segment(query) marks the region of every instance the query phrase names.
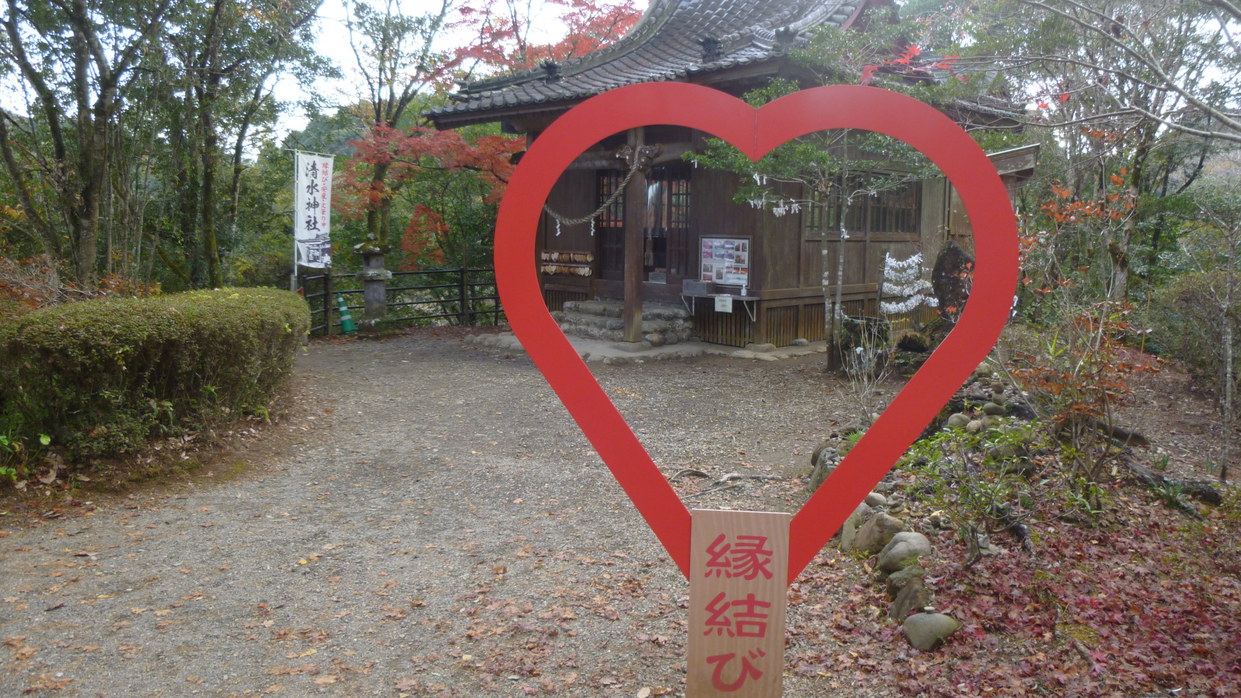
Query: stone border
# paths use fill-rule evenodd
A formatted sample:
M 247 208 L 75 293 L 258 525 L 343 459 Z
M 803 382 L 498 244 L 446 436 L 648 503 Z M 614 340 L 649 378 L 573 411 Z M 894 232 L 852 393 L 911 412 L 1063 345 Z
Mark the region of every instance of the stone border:
M 694 341 L 656 346 L 648 342 L 622 343 L 576 337 L 568 334 L 569 340 L 584 361 L 616 365 L 673 359 L 694 358 L 709 355 L 760 361 L 773 361 L 826 352 L 826 342 L 811 342 L 800 339 L 787 347 L 776 347 L 771 344 L 749 344 L 743 349 Z M 524 353 L 524 349 L 512 332 L 471 334 L 465 337 L 464 342 L 475 346 Z

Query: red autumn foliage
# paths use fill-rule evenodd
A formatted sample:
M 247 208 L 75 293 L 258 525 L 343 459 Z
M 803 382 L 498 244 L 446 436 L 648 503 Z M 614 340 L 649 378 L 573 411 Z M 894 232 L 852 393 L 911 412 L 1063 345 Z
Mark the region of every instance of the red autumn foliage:
M 346 217 L 355 218 L 386 207 L 399 190 L 423 173 L 438 171 L 470 171 L 478 173 L 489 185 L 488 203 L 500 199 L 513 168 L 512 156 L 523 148 L 523 140 L 497 135 L 469 139 L 457 131 L 441 131 L 428 127 L 403 129 L 379 123 L 362 139 L 351 143 L 356 153 L 344 167 L 339 187 L 338 207 Z M 544 60 L 562 60 L 589 52 L 624 35 L 641 15 L 630 0 L 549 0 L 544 4 L 561 8 L 556 20 L 568 30 L 565 38 L 552 44 L 529 45 L 530 29 L 536 18 L 530 17 L 530 5 L 509 0 L 479 0 L 462 6 L 452 27 L 472 33 L 476 37 L 443 64 L 456 71 L 469 62 L 481 63 L 488 69 L 513 69 L 533 66 Z M 444 255 L 437 245 L 449 231 L 442 211 L 437 212 L 421 205 L 410 220 L 399 245 L 412 257 L 433 262 Z
M 544 61 L 562 61 L 596 50 L 624 35 L 642 15 L 631 0 L 609 2 L 602 0 L 548 0 L 547 4 L 562 8 L 555 18 L 568 29 L 565 38 L 549 44 L 529 44 L 530 31 L 533 24 L 551 21 L 550 18 L 531 16 L 528 8 L 512 0 L 490 0 L 476 5 L 468 5 L 460 10 L 461 19 L 455 24 L 456 28 L 471 33 L 475 39 L 457 52 L 458 61 L 475 60 L 491 68 L 510 69 L 532 68 Z
M 367 138 L 349 143 L 355 148 L 355 153 L 345 168 L 340 186 L 343 194 L 340 205 L 346 216 L 356 217 L 395 195 L 404 184 L 425 170 L 467 170 L 480 173 L 491 185 L 490 201 L 500 198 L 513 169 L 512 156 L 524 146 L 522 140 L 501 136 L 487 136 L 469 140 L 457 131 L 440 131 L 427 127 L 418 127 L 406 130 L 381 125 L 372 129 Z M 380 182 L 373 181 L 372 174 L 376 165 L 387 166 L 386 178 Z
M 416 206 L 400 242 L 401 248 L 407 259 L 438 265 L 446 262 L 444 251 L 440 244 L 441 240 L 449 231 L 448 226 L 441 215 L 424 205 Z
M 944 552 L 928 570 L 928 579 L 946 580 L 935 592 L 939 608 L 963 621 L 965 628 L 939 653 L 915 656 L 899 670 L 904 691 L 928 696 L 983 695 L 1147 695 L 1154 691 L 1217 696 L 1229 695 L 1241 677 L 1241 647 L 1234 641 L 1241 631 L 1241 588 L 1235 544 L 1221 525 L 1222 512 L 1215 512 L 1203 523 L 1190 523 L 1163 504 L 1118 488 L 1110 494 L 1114 504 L 1107 519 L 1095 527 L 1060 525 L 1047 530 L 1035 557 L 1011 551 L 971 568 L 964 565 L 964 543 L 947 533 L 935 546 Z M 1167 574 L 1172 569 L 1196 570 L 1195 574 Z
M 939 71 L 952 72 L 959 56 L 953 55 L 941 57 L 929 63 L 919 63 L 915 59 L 923 53 L 922 47 L 916 44 L 908 44 L 897 57 L 887 59 L 877 64 L 872 64 L 864 66 L 859 79 L 860 84 L 866 85 L 871 83 L 877 74 L 882 73 L 903 76 L 913 78 L 928 78 L 932 71 Z M 966 76 L 954 75 L 957 79 L 966 80 Z
M 1107 224 L 1125 219 L 1132 214 L 1136 201 L 1135 196 L 1127 187 L 1128 169 L 1122 168 L 1116 173 L 1110 174 L 1108 180 L 1110 185 L 1097 199 L 1085 199 L 1073 198 L 1073 192 L 1058 182 L 1053 182 L 1051 186 L 1054 197 L 1046 201 L 1040 206 L 1040 210 L 1054 223 L 1057 229 L 1067 225 Z

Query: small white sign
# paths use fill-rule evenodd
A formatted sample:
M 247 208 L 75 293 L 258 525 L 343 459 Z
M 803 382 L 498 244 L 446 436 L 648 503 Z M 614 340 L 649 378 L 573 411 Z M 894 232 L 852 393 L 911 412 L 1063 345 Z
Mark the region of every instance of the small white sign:
M 724 294 L 715 296 L 715 312 L 732 313 L 733 311 L 733 299 L 731 295 L 727 294 Z

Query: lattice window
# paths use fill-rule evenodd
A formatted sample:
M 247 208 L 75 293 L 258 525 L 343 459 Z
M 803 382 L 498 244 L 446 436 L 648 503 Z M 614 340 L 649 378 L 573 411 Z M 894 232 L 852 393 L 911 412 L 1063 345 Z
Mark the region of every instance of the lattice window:
M 846 215 L 845 227 L 850 234 L 879 233 L 918 233 L 921 192 L 921 182 L 908 182 L 870 196 L 864 193 L 855 195 Z M 842 206 L 840 196 L 835 196 L 825 202 L 820 202 L 815 197 L 803 208 L 802 217 L 803 234 L 806 239 L 820 239 L 825 235 L 831 236 L 838 230 Z M 858 189 L 862 184 L 860 180 L 851 185 L 853 189 Z
M 602 279 L 623 279 L 624 257 L 624 196 L 620 196 L 613 204 L 604 210 L 596 220 L 596 234 L 599 238 L 599 271 Z M 597 177 L 597 195 L 596 206 L 602 206 L 624 181 L 624 173 L 619 171 L 599 171 Z
M 688 166 L 678 164 L 654 167 L 645 179 L 647 187 L 647 204 L 644 221 L 644 238 L 643 263 L 647 272 L 661 272 L 675 276 L 683 276 L 696 268 L 696 259 L 690 255 L 689 226 L 691 191 L 690 171 Z M 596 227 L 600 249 L 600 276 L 606 279 L 623 279 L 624 261 L 624 196 L 621 196 L 598 217 Z M 625 173 L 618 171 L 600 171 L 597 176 L 597 205 L 602 205 L 622 183 Z
M 645 234 L 647 240 L 644 263 L 648 271 L 659 271 L 674 275 L 686 275 L 694 266 L 690 265 L 697 261 L 689 255 L 689 221 L 691 198 L 691 184 L 689 167 L 682 165 L 668 165 L 653 168 L 647 179 L 647 216 Z

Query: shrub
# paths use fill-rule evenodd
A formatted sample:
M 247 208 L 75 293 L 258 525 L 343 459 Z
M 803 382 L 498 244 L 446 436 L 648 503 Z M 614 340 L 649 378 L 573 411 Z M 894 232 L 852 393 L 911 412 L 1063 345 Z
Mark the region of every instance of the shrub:
M 897 350 L 916 353 L 927 353 L 931 351 L 932 347 L 930 339 L 925 334 L 918 332 L 911 332 L 903 334 L 897 342 Z
M 1115 441 L 1122 437 L 1115 424 L 1117 408 L 1127 401 L 1132 391 L 1128 378 L 1137 371 L 1154 372 L 1159 366 L 1123 344 L 1133 331 L 1127 320 L 1133 309 L 1127 304 L 1105 301 L 1078 309 L 1057 327 L 1047 328 L 1037 354 L 1014 354 L 1012 376 L 1029 395 L 1038 413 L 1050 417 L 1062 444 L 1062 455 L 1078 474 L 1090 482 L 1098 482 L 1109 463 L 1122 454 Z
M 31 312 L 0 328 L 0 430 L 11 442 L 32 445 L 45 435 L 73 461 L 133 453 L 150 438 L 203 428 L 221 417 L 264 413 L 273 395 L 290 374 L 294 354 L 309 326 L 309 312 L 304 300 L 291 293 L 269 289 L 221 289 L 142 298 L 88 300 Z
M 1225 338 L 1223 312 L 1211 286 L 1219 285 L 1225 275 L 1222 271 L 1209 273 L 1188 273 L 1181 276 L 1154 296 L 1149 312 L 1152 334 L 1150 340 L 1153 348 L 1166 355 L 1175 357 L 1188 366 L 1206 387 L 1213 389 L 1222 386 L 1225 370 L 1222 347 Z M 1233 337 L 1234 379 L 1241 375 L 1241 337 Z M 1228 311 L 1234 325 L 1241 324 L 1241 300 Z

